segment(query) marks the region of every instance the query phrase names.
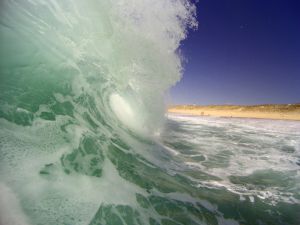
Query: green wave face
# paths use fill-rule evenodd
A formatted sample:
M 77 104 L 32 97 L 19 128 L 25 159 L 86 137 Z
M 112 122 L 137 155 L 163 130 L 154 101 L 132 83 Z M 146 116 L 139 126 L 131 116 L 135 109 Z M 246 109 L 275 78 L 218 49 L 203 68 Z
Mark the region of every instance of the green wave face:
M 164 93 L 179 80 L 181 68 L 180 56 L 175 53 L 181 40 L 185 38 L 187 26 L 196 26 L 194 18 L 194 6 L 187 1 L 109 1 L 105 0 L 73 1 L 20 1 L 6 0 L 1 2 L 0 30 L 1 34 L 0 70 L 1 80 L 0 116 L 1 120 L 1 187 L 3 193 L 11 193 L 8 202 L 13 202 L 8 207 L 14 215 L 19 214 L 20 219 L 18 223 L 39 224 L 146 224 L 159 222 L 158 213 L 153 210 L 147 210 L 145 204 L 151 204 L 148 199 L 149 191 L 162 188 L 151 175 L 168 176 L 161 169 L 147 160 L 142 154 L 152 154 L 154 134 L 161 128 L 164 115 Z M 165 183 L 164 189 L 170 189 L 169 184 Z M 20 209 L 15 214 L 11 208 Z
M 164 123 L 164 93 L 181 78 L 181 57 L 177 51 L 181 40 L 185 39 L 187 28 L 197 26 L 194 16 L 195 6 L 186 0 L 118 0 L 114 1 L 102 0 L 74 1 L 5 0 L 0 2 L 0 179 L 0 224 L 37 225 L 109 225 L 236 224 L 240 221 L 244 224 L 296 224 L 298 206 L 281 205 L 271 206 L 258 199 L 255 204 L 241 202 L 238 195 L 224 189 L 199 186 L 198 181 L 216 180 L 220 178 L 184 167 L 181 160 L 168 152 L 159 137 Z M 286 206 L 292 211 L 274 215 L 264 213 L 269 210 L 280 210 Z M 238 177 L 231 177 L 236 183 L 245 181 Z

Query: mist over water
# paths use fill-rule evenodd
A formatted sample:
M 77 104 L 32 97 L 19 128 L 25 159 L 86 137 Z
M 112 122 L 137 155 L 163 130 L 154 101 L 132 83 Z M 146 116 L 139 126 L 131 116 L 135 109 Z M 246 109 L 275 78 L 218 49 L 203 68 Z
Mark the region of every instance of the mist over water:
M 244 154 L 252 154 L 252 139 L 245 139 L 236 160 L 230 155 L 238 153 L 227 149 L 226 135 L 228 124 L 218 121 L 218 126 L 209 128 L 205 151 L 203 141 L 197 141 L 192 135 L 204 135 L 205 127 L 194 124 L 191 130 L 183 130 L 187 121 L 177 118 L 164 118 L 164 93 L 181 78 L 181 56 L 176 53 L 180 43 L 187 35 L 187 29 L 197 27 L 194 5 L 185 0 L 170 0 L 152 1 L 148 0 L 86 1 L 41 1 L 33 0 L 21 1 L 5 0 L 0 2 L 0 199 L 0 224 L 56 225 L 65 224 L 79 225 L 160 224 L 297 224 L 299 220 L 299 167 L 299 133 L 289 128 L 279 143 L 287 142 L 283 156 L 273 157 L 271 161 L 284 162 L 269 169 L 269 161 L 261 156 L 259 178 L 268 183 L 253 183 L 257 175 L 251 168 L 238 167 L 240 161 L 247 160 Z M 277 136 L 270 135 L 270 141 L 258 147 L 275 148 L 278 143 L 273 143 Z M 235 138 L 244 139 L 249 135 L 238 130 Z M 223 138 L 220 143 L 210 139 L 214 133 Z M 283 176 L 278 184 L 272 177 Z M 265 133 L 260 129 L 254 128 L 251 132 Z M 287 125 L 278 124 L 277 130 Z M 260 157 L 258 152 L 254 151 L 254 157 Z M 264 198 L 258 197 L 268 192 Z

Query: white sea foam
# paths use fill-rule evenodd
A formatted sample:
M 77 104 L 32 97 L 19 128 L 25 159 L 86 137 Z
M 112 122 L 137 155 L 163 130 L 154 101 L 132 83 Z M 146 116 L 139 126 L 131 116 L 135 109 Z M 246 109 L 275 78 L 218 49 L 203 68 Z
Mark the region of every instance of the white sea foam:
M 249 196 L 249 201 L 254 202 L 252 194 L 275 205 L 277 201 L 282 201 L 299 204 L 299 199 L 295 199 L 293 196 L 297 191 L 288 192 L 284 187 L 270 186 L 259 189 L 253 188 L 253 185 L 248 188 L 242 184 L 235 184 L 229 181 L 230 176 L 248 176 L 254 174 L 258 171 L 278 171 L 278 173 L 291 174 L 282 176 L 290 176 L 289 181 L 292 183 L 288 190 L 298 190 L 300 178 L 299 167 L 300 149 L 300 122 L 290 121 L 224 118 L 188 116 L 169 114 L 169 120 L 178 122 L 179 130 L 174 129 L 165 137 L 176 142 L 183 142 L 192 147 L 193 153 L 185 153 L 184 149 L 179 151 L 175 149 L 172 149 L 177 157 L 183 157 L 184 164 L 191 168 L 197 169 L 222 179 L 219 181 L 201 181 L 198 187 L 223 187 L 232 192 L 243 196 Z M 203 161 L 190 160 L 197 154 L 203 156 Z M 241 196 L 241 200 L 246 199 Z
M 187 0 L 163 0 L 159 1 L 145 0 L 89 0 L 85 1 L 59 0 L 46 1 L 42 0 L 5 0 L 0 2 L 0 70 L 1 82 L 0 117 L 1 171 L 0 182 L 4 183 L 20 201 L 20 206 L 29 217 L 31 224 L 84 224 L 89 223 L 101 205 L 110 204 L 129 205 L 133 208 L 139 208 L 135 198 L 136 193 L 147 194 L 138 185 L 126 180 L 107 156 L 110 149 L 114 146 L 121 151 L 144 155 L 150 162 L 143 164 L 154 167 L 160 163 L 161 149 L 150 151 L 150 147 L 134 137 L 141 136 L 151 143 L 154 133 L 158 133 L 164 121 L 164 94 L 180 79 L 182 70 L 182 57 L 177 51 L 188 30 L 197 26 L 195 18 L 195 6 Z

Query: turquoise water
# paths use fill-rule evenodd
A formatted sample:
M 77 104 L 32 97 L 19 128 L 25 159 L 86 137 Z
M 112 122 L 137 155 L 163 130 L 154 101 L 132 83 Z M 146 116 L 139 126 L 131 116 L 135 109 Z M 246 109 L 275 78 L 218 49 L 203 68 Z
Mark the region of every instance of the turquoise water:
M 170 115 L 165 117 L 165 92 L 180 79 L 183 59 L 178 48 L 181 40 L 186 37 L 188 28 L 195 28 L 194 7 L 189 1 L 179 0 L 152 1 L 148 0 L 40 1 L 33 0 L 21 1 L 5 0 L 0 3 L 0 185 L 0 225 L 98 225 L 213 224 L 299 224 L 299 188 L 300 127 L 299 122 L 186 117 Z

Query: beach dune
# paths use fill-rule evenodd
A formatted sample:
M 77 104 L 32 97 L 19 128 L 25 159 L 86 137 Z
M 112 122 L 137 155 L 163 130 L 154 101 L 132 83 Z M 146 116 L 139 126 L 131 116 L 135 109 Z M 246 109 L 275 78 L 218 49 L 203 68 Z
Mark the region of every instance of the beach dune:
M 168 112 L 171 113 L 187 114 L 192 115 L 205 116 L 228 117 L 254 118 L 269 119 L 294 120 L 300 120 L 300 103 L 298 104 L 275 104 L 253 105 L 209 105 L 205 106 L 195 105 L 176 105 L 168 107 Z

